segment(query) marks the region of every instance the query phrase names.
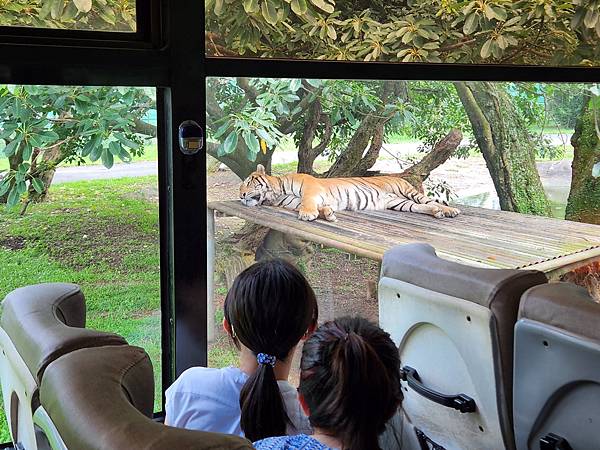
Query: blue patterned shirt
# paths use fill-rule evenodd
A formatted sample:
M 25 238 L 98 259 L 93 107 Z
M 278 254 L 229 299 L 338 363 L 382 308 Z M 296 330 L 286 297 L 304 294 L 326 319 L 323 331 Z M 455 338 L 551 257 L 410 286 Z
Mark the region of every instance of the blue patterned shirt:
M 288 436 L 274 437 L 263 439 L 254 443 L 255 448 L 258 450 L 335 450 L 324 445 L 310 436 L 303 434 L 292 436 Z

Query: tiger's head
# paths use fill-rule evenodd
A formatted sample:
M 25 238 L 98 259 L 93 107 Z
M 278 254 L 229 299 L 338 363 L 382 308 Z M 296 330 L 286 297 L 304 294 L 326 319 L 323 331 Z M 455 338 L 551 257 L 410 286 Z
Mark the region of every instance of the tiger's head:
M 240 200 L 245 206 L 270 205 L 274 201 L 277 196 L 275 192 L 276 186 L 272 185 L 275 177 L 267 176 L 264 166 L 259 164 L 256 171 L 250 174 L 242 183 L 240 187 Z

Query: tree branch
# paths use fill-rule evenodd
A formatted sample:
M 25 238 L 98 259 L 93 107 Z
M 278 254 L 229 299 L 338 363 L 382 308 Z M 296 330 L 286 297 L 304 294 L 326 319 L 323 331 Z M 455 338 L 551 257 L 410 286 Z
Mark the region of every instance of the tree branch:
M 422 160 L 402 172 L 399 176 L 407 180 L 416 188 L 420 188 L 422 183 L 429 177 L 430 173 L 449 159 L 454 153 L 462 140 L 463 136 L 460 130 L 456 129 L 452 129 L 446 136 L 436 143 L 431 151 L 424 156 Z

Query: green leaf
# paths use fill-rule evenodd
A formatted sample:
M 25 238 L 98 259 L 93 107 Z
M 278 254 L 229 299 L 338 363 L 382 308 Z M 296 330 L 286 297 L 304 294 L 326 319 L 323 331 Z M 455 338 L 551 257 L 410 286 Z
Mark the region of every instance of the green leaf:
M 480 54 L 483 59 L 487 59 L 491 54 L 492 50 L 492 46 L 493 40 L 489 38 L 484 44 L 481 49 Z
M 257 137 L 253 134 L 249 132 L 244 132 L 243 137 L 248 149 L 247 154 L 249 160 L 254 161 L 256 160 L 256 157 L 260 150 L 260 146 Z
M 222 15 L 224 7 L 224 0 L 215 0 L 214 13 L 218 16 Z
M 114 156 L 118 156 L 121 152 L 122 147 L 121 147 L 120 143 L 116 141 L 113 141 L 109 143 L 109 149 L 110 153 Z
M 292 79 L 290 83 L 290 90 L 295 93 L 295 92 L 299 91 L 298 90 L 301 86 L 301 80 L 299 79 Z
M 114 158 L 112 152 L 107 149 L 103 149 L 101 156 L 102 163 L 107 169 L 111 169 L 114 163 Z
M 27 190 L 27 186 L 25 182 L 26 181 L 20 181 L 16 183 L 16 186 L 15 186 L 18 193 L 20 195 L 24 194 Z
M 51 8 L 53 3 L 52 1 L 47 0 L 42 2 L 42 6 L 39 12 L 39 18 L 43 20 L 47 18 L 50 13 Z
M 464 24 L 463 27 L 463 32 L 467 35 L 468 35 L 475 31 L 478 25 L 479 19 L 478 15 L 475 13 L 471 13 L 466 19 Z
M 324 11 L 330 14 L 334 12 L 335 10 L 334 6 L 325 0 L 310 0 L 312 4 Z
M 17 171 L 22 174 L 26 174 L 30 167 L 30 164 L 25 162 L 18 165 Z
M 291 8 L 294 13 L 300 16 L 305 15 L 308 10 L 308 6 L 306 2 L 306 0 L 292 0 L 291 4 Z
M 251 14 L 256 13 L 260 11 L 258 0 L 244 0 L 243 2 L 243 6 L 246 13 Z
M 89 153 L 89 157 L 90 161 L 94 162 L 98 160 L 101 156 L 103 152 L 103 147 L 98 143 L 97 145 L 93 145 L 92 148 L 91 152 Z
M 25 143 L 23 150 L 22 155 L 23 160 L 29 160 L 32 154 L 33 150 L 32 146 L 28 143 Z
M 42 194 L 44 190 L 44 184 L 42 180 L 38 178 L 33 178 L 31 181 L 31 183 L 33 187 L 38 194 Z
M 127 138 L 127 137 L 120 133 L 119 133 L 115 135 L 120 142 L 131 149 L 134 150 L 138 149 L 140 146 L 139 144 Z
M 87 13 L 91 10 L 92 6 L 92 0 L 73 0 L 73 2 L 77 8 L 80 12 Z
M 11 185 L 10 181 L 8 178 L 4 178 L 0 184 L 0 196 L 3 196 L 10 189 Z
M 61 18 L 64 8 L 64 1 L 62 0 L 47 0 L 52 2 L 50 9 L 51 18 L 57 20 Z
M 122 148 L 121 147 L 121 151 L 118 156 L 122 161 L 127 163 L 131 162 L 132 158 L 132 157 L 128 151 L 126 149 Z
M 490 6 L 493 10 L 496 19 L 502 22 L 506 21 L 507 17 L 507 12 L 504 8 L 497 6 Z
M 218 139 L 221 137 L 222 137 L 229 127 L 229 122 L 227 122 L 221 126 L 215 133 L 213 137 L 214 139 Z
M 335 29 L 332 25 L 328 25 L 327 28 L 327 35 L 330 39 L 335 40 L 337 36 Z
M 272 0 L 263 0 L 261 7 L 262 14 L 264 18 L 269 24 L 274 25 L 278 24 L 277 10 L 275 5 Z
M 229 154 L 233 152 L 235 149 L 237 145 L 238 140 L 238 136 L 236 131 L 232 131 L 228 136 L 223 144 L 223 150 L 225 154 Z
M 16 139 L 15 139 L 9 143 L 8 143 L 4 149 L 4 155 L 8 157 L 14 155 L 21 141 L 22 140 L 18 138 Z
M 20 199 L 20 195 L 18 191 L 17 190 L 16 186 L 13 186 L 8 196 L 7 201 L 7 207 L 9 208 L 13 207 L 18 204 Z

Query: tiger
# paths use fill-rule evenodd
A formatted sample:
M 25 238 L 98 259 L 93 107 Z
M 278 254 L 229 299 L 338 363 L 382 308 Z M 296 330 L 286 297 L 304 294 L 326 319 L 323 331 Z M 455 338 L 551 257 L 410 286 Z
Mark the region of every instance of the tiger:
M 335 211 L 383 210 L 388 209 L 396 211 L 427 214 L 439 219 L 447 217 L 455 217 L 461 213 L 459 209 L 444 205 L 420 193 L 408 181 L 396 176 L 351 177 L 345 178 L 317 178 L 307 174 L 289 174 L 281 176 L 268 175 L 263 165 L 259 164 L 255 172 L 251 173 L 240 185 L 240 201 L 246 206 L 253 207 L 259 205 L 277 206 L 296 211 L 300 220 L 313 221 L 319 218 L 332 222 L 337 221 Z

